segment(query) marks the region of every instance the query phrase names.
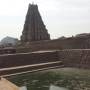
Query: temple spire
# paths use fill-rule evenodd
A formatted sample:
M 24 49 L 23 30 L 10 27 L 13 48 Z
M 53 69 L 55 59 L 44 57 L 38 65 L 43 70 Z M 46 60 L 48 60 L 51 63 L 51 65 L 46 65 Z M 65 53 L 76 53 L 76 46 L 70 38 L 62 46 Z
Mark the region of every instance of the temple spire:
M 34 5 L 34 1 L 32 1 L 32 5 Z
M 42 19 L 40 14 L 38 10 L 38 6 L 36 4 L 32 3 L 31 5 L 30 3 L 28 9 L 25 22 L 22 34 L 21 39 L 21 41 L 26 42 L 34 41 L 45 40 L 49 40 L 50 39 L 50 35 L 49 35 L 45 26 Z

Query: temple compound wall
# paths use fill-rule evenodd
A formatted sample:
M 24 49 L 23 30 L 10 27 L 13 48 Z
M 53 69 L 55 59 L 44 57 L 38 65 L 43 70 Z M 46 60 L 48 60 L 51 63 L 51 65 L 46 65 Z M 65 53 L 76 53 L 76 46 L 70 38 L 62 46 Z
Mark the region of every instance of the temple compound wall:
M 43 50 L 56 50 L 71 49 L 90 49 L 90 34 L 89 36 L 87 35 L 83 37 L 73 37 L 62 39 L 48 40 L 44 40 L 38 41 L 28 42 L 23 45 L 20 45 L 24 48 L 19 47 L 16 49 L 17 53 L 26 52 L 38 51 Z

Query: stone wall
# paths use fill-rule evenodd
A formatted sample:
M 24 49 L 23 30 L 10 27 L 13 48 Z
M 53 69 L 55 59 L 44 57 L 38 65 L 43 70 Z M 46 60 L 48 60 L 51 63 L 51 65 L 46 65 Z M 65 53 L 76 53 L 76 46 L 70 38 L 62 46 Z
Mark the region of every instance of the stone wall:
M 71 49 L 65 49 L 67 50 L 52 51 L 41 51 L 29 53 L 14 54 L 10 55 L 1 55 L 0 58 L 0 68 L 4 68 L 13 66 L 24 65 L 28 65 L 32 64 L 43 63 L 55 61 L 60 61 L 58 60 L 62 61 L 63 65 L 66 67 L 71 67 L 82 68 L 86 68 L 90 69 L 90 49 L 73 49 L 69 50 Z
M 62 39 L 49 40 L 37 41 L 33 42 L 35 41 L 31 42 L 29 42 L 23 45 L 20 46 L 23 46 L 24 48 L 17 47 L 19 48 L 17 48 L 17 52 L 28 52 L 42 50 L 55 50 L 70 49 L 90 49 L 90 36 L 86 37 L 88 36 L 84 37 L 73 37 Z
M 59 61 L 59 60 L 58 56 L 57 51 L 46 51 L 48 52 L 44 51 L 46 52 L 42 51 L 44 52 L 39 52 L 27 53 L 15 54 L 5 55 L 1 55 L 0 58 L 0 68 L 14 67 L 23 65 L 27 65 L 34 64 L 43 63 L 55 61 Z
M 82 49 L 74 50 L 70 49 L 72 50 L 65 50 L 59 51 L 59 59 L 64 62 L 62 63 L 66 66 L 64 67 L 70 67 L 83 68 L 89 68 L 90 70 L 90 50 L 88 49 L 84 49 L 80 50 Z

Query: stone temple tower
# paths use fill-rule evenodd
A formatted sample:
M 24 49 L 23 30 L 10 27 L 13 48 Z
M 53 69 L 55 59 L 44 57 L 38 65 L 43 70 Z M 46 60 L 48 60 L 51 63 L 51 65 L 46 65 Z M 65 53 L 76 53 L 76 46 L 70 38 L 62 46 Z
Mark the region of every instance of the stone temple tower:
M 40 15 L 39 11 L 38 10 L 38 6 L 34 4 L 29 4 L 28 10 L 27 13 L 25 22 L 22 34 L 21 39 L 22 42 L 27 42 L 36 41 L 45 40 L 49 40 L 50 39 L 50 35 L 49 35 L 45 26 Z

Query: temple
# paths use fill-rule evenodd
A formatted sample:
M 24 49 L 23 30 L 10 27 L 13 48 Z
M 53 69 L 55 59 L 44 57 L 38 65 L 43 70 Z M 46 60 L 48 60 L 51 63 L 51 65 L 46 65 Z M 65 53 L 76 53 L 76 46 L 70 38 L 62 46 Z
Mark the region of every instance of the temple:
M 21 39 L 22 42 L 28 42 L 35 41 L 46 40 L 50 40 L 50 35 L 49 35 L 47 30 L 40 15 L 38 8 L 38 6 L 34 4 L 29 4 L 28 10 L 27 13 L 25 22 L 22 34 Z

